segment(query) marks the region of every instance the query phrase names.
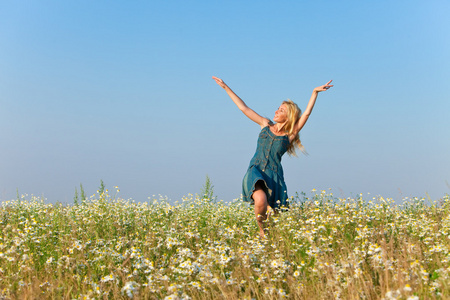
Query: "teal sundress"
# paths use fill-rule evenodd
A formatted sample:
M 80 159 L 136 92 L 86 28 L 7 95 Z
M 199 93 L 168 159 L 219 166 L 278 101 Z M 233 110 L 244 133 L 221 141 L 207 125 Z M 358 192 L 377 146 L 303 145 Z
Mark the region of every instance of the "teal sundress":
M 264 190 L 267 196 L 268 204 L 274 209 L 278 209 L 283 207 L 288 208 L 288 202 L 287 189 L 284 180 L 283 170 L 281 164 L 281 159 L 283 155 L 287 150 L 290 143 L 288 136 L 278 136 L 271 132 L 268 125 L 261 130 L 258 140 L 256 152 L 251 161 L 243 180 L 243 200 L 249 202 L 254 203 L 252 195 L 255 190 L 255 186 L 258 181 L 264 182 Z

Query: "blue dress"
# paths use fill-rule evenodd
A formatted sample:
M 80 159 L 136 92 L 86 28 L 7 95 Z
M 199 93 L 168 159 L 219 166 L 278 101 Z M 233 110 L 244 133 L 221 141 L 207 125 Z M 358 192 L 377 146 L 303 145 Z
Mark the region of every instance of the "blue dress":
M 278 209 L 282 207 L 288 207 L 287 197 L 287 189 L 284 180 L 283 170 L 281 164 L 282 155 L 286 152 L 290 143 L 288 136 L 278 136 L 271 132 L 268 125 L 261 130 L 258 140 L 256 152 L 251 161 L 243 180 L 243 200 L 254 203 L 251 197 L 255 189 L 255 185 L 259 180 L 264 182 L 264 189 L 267 196 L 268 204 L 274 209 Z

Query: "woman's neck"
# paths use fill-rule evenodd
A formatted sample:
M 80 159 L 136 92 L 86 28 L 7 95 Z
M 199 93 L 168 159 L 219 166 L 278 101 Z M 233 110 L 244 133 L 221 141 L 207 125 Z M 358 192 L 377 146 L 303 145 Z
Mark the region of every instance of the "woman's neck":
M 276 133 L 284 133 L 284 130 L 283 129 L 286 123 L 286 122 L 284 123 L 276 123 L 275 122 L 274 127 L 276 131 Z

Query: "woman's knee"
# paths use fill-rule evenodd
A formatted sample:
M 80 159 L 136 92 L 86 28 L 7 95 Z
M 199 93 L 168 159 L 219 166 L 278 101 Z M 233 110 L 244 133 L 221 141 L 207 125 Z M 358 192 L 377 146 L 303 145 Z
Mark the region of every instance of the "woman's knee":
M 267 205 L 267 199 L 266 195 L 264 191 L 260 189 L 261 190 L 255 190 L 254 194 L 253 192 L 253 197 L 254 203 L 256 206 Z

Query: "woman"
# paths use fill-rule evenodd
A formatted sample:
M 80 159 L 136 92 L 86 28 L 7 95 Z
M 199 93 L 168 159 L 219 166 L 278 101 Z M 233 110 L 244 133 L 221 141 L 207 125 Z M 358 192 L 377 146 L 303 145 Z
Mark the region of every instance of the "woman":
M 296 104 L 290 100 L 284 101 L 275 113 L 274 120 L 275 124 L 270 120 L 261 116 L 250 108 L 226 85 L 222 79 L 212 76 L 217 84 L 223 88 L 241 111 L 250 119 L 261 126 L 256 152 L 250 163 L 248 170 L 243 179 L 243 199 L 254 204 L 254 210 L 259 229 L 259 235 L 264 238 L 264 222 L 267 218 L 267 211 L 269 206 L 276 211 L 283 207 L 288 207 L 286 186 L 284 181 L 283 170 L 281 166 L 281 157 L 286 151 L 291 155 L 295 155 L 295 149 L 299 148 L 304 151 L 299 138 L 299 133 L 305 124 L 310 115 L 315 103 L 319 92 L 325 91 L 332 87 L 331 80 L 326 84 L 318 87 L 314 89 L 306 109 L 303 115 Z

